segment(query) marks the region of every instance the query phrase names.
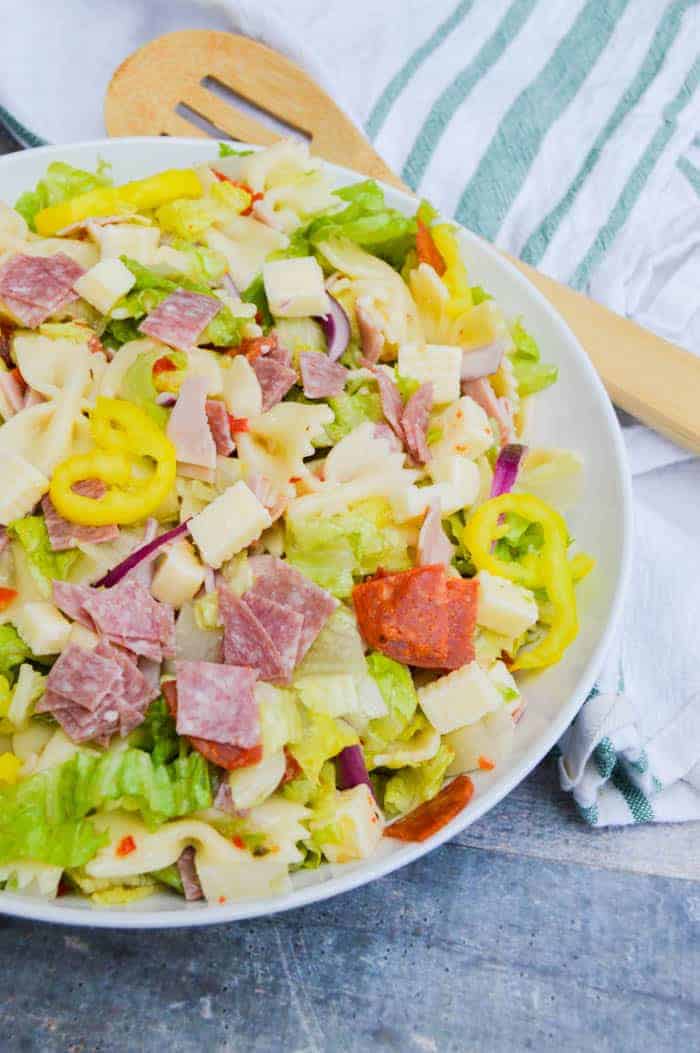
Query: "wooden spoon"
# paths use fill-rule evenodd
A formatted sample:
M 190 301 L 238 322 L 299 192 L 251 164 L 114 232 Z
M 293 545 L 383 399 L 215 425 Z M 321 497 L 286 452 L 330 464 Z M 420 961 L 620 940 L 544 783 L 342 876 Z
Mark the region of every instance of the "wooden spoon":
M 341 164 L 404 190 L 408 190 L 374 150 L 357 127 L 309 75 L 281 54 L 243 36 L 200 29 L 174 32 L 153 40 L 124 61 L 112 77 L 105 103 L 105 125 L 110 136 L 154 135 L 226 137 L 267 146 L 282 134 L 246 111 L 246 101 L 297 131 L 307 135 L 315 152 L 329 161 Z M 700 359 L 514 258 L 509 257 L 566 320 L 593 362 L 613 402 L 637 418 L 687 448 L 700 453 Z M 190 113 L 197 125 L 182 114 Z

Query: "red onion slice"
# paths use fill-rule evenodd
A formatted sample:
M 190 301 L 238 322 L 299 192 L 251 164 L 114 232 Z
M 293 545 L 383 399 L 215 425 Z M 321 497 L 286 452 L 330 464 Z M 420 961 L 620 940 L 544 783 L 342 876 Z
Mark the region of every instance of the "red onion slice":
M 351 332 L 350 322 L 344 309 L 341 305 L 331 294 L 327 294 L 329 302 L 329 312 L 324 316 L 318 316 L 316 320 L 321 324 L 325 334 L 328 346 L 328 356 L 333 361 L 337 360 L 345 351 L 350 340 Z
M 527 446 L 520 444 L 507 444 L 501 449 L 495 466 L 490 497 L 496 497 L 511 491 L 516 481 L 520 465 L 527 451 Z
M 364 783 L 373 793 L 371 782 L 366 767 L 361 745 L 353 745 L 343 749 L 336 759 L 337 763 L 338 784 L 341 789 L 349 789 Z
M 109 571 L 104 577 L 97 582 L 96 586 L 112 587 L 124 578 L 129 572 L 164 546 L 189 531 L 189 521 L 187 521 L 157 537 L 133 552 L 120 563 Z
M 476 350 L 463 352 L 461 371 L 461 381 L 476 380 L 494 373 L 499 369 L 505 350 L 505 343 L 500 339 L 491 344 Z
M 176 396 L 170 392 L 161 392 L 156 397 L 155 401 L 157 405 L 168 408 L 174 406 L 176 402 Z

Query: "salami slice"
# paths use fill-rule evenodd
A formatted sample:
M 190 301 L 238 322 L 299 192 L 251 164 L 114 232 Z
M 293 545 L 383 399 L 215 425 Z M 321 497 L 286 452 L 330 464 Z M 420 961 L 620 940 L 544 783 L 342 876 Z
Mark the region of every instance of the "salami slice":
M 403 433 L 401 421 L 403 410 L 403 404 L 399 390 L 391 376 L 381 367 L 376 367 L 373 372 L 379 388 L 382 411 L 386 420 L 396 435 L 403 440 Z
M 449 638 L 448 592 L 444 566 L 440 564 L 423 567 L 378 577 L 353 588 L 353 601 L 360 631 L 367 645 L 402 663 L 424 668 L 446 668 L 450 649 Z
M 284 672 L 284 679 L 289 680 L 296 665 L 300 642 L 304 624 L 304 615 L 259 594 L 252 593 L 245 596 L 244 600 L 250 608 L 271 639 L 278 652 Z
M 420 530 L 418 541 L 418 565 L 426 565 L 442 563 L 446 566 L 450 565 L 453 554 L 453 548 L 444 531 L 442 524 L 440 499 L 432 502 L 425 514 L 424 520 Z
M 407 403 L 401 418 L 401 424 L 407 449 L 414 461 L 419 464 L 425 464 L 430 460 L 431 454 L 426 438 L 430 412 L 433 402 L 433 385 L 429 382 L 420 386 Z
M 121 680 L 121 672 L 119 664 L 111 658 L 104 657 L 95 651 L 71 644 L 61 654 L 52 668 L 47 679 L 47 689 L 68 699 L 91 712 L 97 709 L 104 698 Z
M 249 749 L 260 742 L 260 724 L 258 707 L 254 694 L 254 687 L 257 676 L 256 671 L 249 667 L 194 661 L 177 661 L 176 666 L 177 690 L 178 694 L 177 733 Z
M 339 603 L 327 592 L 312 582 L 288 563 L 273 556 L 258 556 L 251 559 L 250 564 L 255 579 L 252 588 L 244 595 L 247 601 L 251 595 L 263 596 L 304 616 L 304 620 L 295 664 L 299 664 Z
M 174 614 L 172 608 L 155 600 L 141 581 L 127 578 L 111 589 L 90 589 L 90 594 L 84 601 L 83 606 L 100 631 L 109 637 L 121 641 L 135 653 L 145 653 L 135 646 L 139 640 L 161 645 L 162 657 L 174 651 Z M 157 660 L 157 656 L 151 652 L 145 655 Z
M 334 397 L 342 393 L 348 374 L 347 369 L 340 364 L 329 359 L 325 354 L 317 352 L 302 352 L 299 357 L 303 388 L 305 396 L 313 399 Z
M 71 258 L 62 252 L 49 257 L 31 256 L 20 254 L 10 258 L 0 269 L 0 297 L 11 312 L 27 327 L 35 328 L 67 303 L 77 298 L 71 287 L 85 271 Z
M 266 412 L 279 403 L 297 381 L 296 371 L 289 366 L 276 360 L 271 354 L 256 356 L 251 364 L 260 385 L 262 394 L 262 412 Z
M 261 680 L 276 680 L 284 678 L 285 672 L 281 657 L 269 635 L 246 602 L 241 599 L 225 586 L 221 585 L 218 591 L 219 611 L 224 627 L 223 656 L 224 662 L 233 665 L 244 665 L 257 669 Z
M 208 469 L 214 469 L 216 465 L 216 445 L 211 431 L 206 410 L 208 379 L 200 375 L 187 376 L 182 384 L 167 425 L 167 435 L 175 447 L 178 461 Z
M 56 510 L 48 494 L 41 501 L 49 539 L 50 548 L 54 551 L 63 551 L 76 546 L 82 542 L 96 544 L 115 540 L 119 535 L 119 529 L 117 525 L 94 526 L 85 526 L 73 523 L 63 518 Z M 74 484 L 73 490 L 83 496 L 98 499 L 107 491 L 103 481 L 96 479 L 88 479 Z
M 217 454 L 226 457 L 235 451 L 235 444 L 232 438 L 229 416 L 224 403 L 218 400 L 208 399 L 205 405 L 206 416 Z
M 212 763 L 229 771 L 257 764 L 262 759 L 263 751 L 262 742 L 250 748 L 242 748 L 238 746 L 219 743 L 194 737 L 189 737 L 192 747 L 199 752 Z M 178 701 L 176 681 L 172 680 L 162 684 L 162 692 L 173 718 L 177 718 Z
M 378 361 L 384 346 L 384 337 L 374 322 L 371 316 L 371 310 L 360 301 L 357 301 L 355 309 L 356 317 L 360 334 L 363 355 L 362 363 L 367 366 L 374 366 Z
M 73 584 L 55 579 L 52 586 L 53 599 L 55 604 L 66 616 L 92 630 L 95 628 L 94 622 L 84 607 L 85 601 L 91 596 L 93 591 L 90 586 Z
M 185 290 L 177 290 L 161 302 L 141 323 L 139 328 L 141 332 L 175 348 L 186 351 L 192 348 L 207 326 L 220 310 L 222 306 L 221 302 L 214 297 Z
M 193 846 L 188 846 L 182 852 L 178 858 L 176 864 L 182 883 L 185 898 L 188 902 L 201 900 L 204 896 L 196 869 L 195 851 Z

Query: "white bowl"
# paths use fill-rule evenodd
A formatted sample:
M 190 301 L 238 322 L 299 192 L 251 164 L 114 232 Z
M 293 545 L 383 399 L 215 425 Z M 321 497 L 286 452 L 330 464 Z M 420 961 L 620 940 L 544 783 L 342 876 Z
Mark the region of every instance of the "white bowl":
M 314 902 L 372 881 L 422 856 L 477 820 L 509 793 L 548 752 L 575 716 L 590 691 L 619 618 L 630 561 L 631 491 L 621 435 L 612 406 L 593 368 L 569 328 L 537 290 L 488 244 L 465 230 L 461 240 L 472 280 L 492 292 L 509 316 L 521 315 L 540 344 L 544 358 L 559 365 L 559 383 L 536 398 L 534 420 L 527 439 L 534 444 L 568 447 L 581 454 L 585 463 L 584 494 L 567 516 L 577 542 L 597 559 L 596 571 L 579 587 L 580 634 L 558 665 L 527 681 L 528 709 L 516 732 L 513 754 L 501 770 L 476 776 L 476 795 L 464 811 L 428 841 L 410 846 L 385 838 L 374 858 L 354 864 L 327 867 L 295 875 L 293 892 L 278 897 L 217 906 L 187 905 L 166 893 L 120 909 L 96 909 L 87 901 L 72 896 L 49 902 L 12 893 L 0 893 L 0 911 L 14 916 L 88 926 L 131 928 L 197 926 L 265 915 Z M 0 158 L 0 199 L 13 203 L 21 192 L 34 186 L 52 160 L 64 160 L 80 168 L 94 169 L 100 157 L 111 162 L 116 183 L 142 177 L 169 167 L 184 167 L 217 157 L 217 143 L 205 139 L 181 140 L 165 137 L 94 141 L 76 145 L 39 148 Z M 399 210 L 412 213 L 416 203 L 413 197 L 385 185 L 387 201 Z M 350 170 L 330 166 L 340 186 L 361 178 Z

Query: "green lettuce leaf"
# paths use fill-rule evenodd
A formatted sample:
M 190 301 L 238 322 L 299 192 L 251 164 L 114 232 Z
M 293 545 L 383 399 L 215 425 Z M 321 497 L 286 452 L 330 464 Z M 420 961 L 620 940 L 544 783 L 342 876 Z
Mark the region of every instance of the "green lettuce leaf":
M 165 355 L 171 360 L 178 369 L 185 370 L 187 366 L 187 356 L 182 352 L 163 349 L 140 353 L 126 371 L 121 386 L 122 397 L 140 407 L 152 418 L 159 427 L 165 428 L 168 418 L 167 410 L 155 402 L 159 393 L 154 381 L 153 370 L 156 361 Z
M 340 598 L 350 596 L 355 578 L 374 573 L 380 566 L 389 571 L 408 569 L 411 565 L 404 533 L 395 525 L 388 502 L 383 499 L 372 499 L 360 503 L 346 512 L 326 517 L 287 518 L 286 531 L 286 557 L 308 577 Z
M 171 246 L 184 254 L 188 257 L 188 268 L 185 276 L 203 285 L 211 286 L 221 278 L 228 268 L 227 262 L 222 253 L 204 246 L 194 244 L 184 239 L 174 238 Z
M 129 745 L 149 753 L 154 765 L 166 764 L 178 757 L 186 757 L 191 751 L 188 741 L 177 734 L 175 722 L 162 695 L 150 704 L 143 722 L 129 737 Z
M 8 525 L 8 533 L 21 544 L 25 552 L 31 573 L 44 595 L 49 596 L 53 579 L 64 580 L 81 553 L 76 549 L 68 549 L 62 552 L 53 552 L 50 546 L 48 532 L 43 515 L 34 515 L 15 520 Z
M 377 422 L 381 421 L 383 417 L 380 398 L 378 391 L 364 388 L 352 394 L 345 393 L 329 399 L 328 403 L 335 416 L 334 421 L 325 428 L 329 443 L 335 445 L 360 424 L 366 421 Z
M 506 562 L 520 562 L 526 553 L 540 551 L 544 542 L 544 536 L 541 524 L 534 523 L 516 513 L 507 513 L 505 517 L 507 532 L 495 543 L 494 552 L 497 557 Z
M 366 737 L 366 742 L 373 752 L 377 752 L 380 748 L 406 734 L 416 714 L 418 699 L 411 672 L 405 665 L 377 652 L 367 655 L 367 670 L 375 681 L 388 710 L 387 715 L 370 721 Z
M 386 204 L 383 190 L 371 179 L 334 191 L 346 207 L 337 212 L 322 214 L 308 223 L 305 233 L 312 248 L 333 235 L 345 237 L 391 264 L 395 269 L 400 270 L 409 251 L 415 246 L 416 222 L 415 217 L 407 217 Z
M 229 157 L 233 156 L 240 157 L 251 155 L 254 151 L 250 150 L 239 150 L 230 146 L 224 142 L 219 142 L 219 158 Z
M 181 895 L 185 895 L 182 880 L 177 865 L 173 863 L 168 866 L 155 871 L 150 872 L 149 876 L 177 892 Z
M 401 769 L 395 774 L 388 778 L 384 784 L 383 805 L 384 810 L 389 817 L 410 812 L 422 803 L 434 797 L 440 791 L 447 770 L 455 756 L 454 751 L 443 742 L 435 757 L 418 766 Z
M 300 740 L 291 743 L 288 748 L 300 766 L 305 777 L 314 785 L 318 785 L 322 769 L 326 761 L 336 756 L 343 749 L 358 742 L 358 735 L 348 724 L 325 714 L 313 712 L 303 708 L 302 713 L 302 734 Z
M 34 190 L 27 191 L 20 196 L 15 205 L 15 209 L 23 216 L 31 229 L 35 230 L 34 220 L 37 213 L 45 208 L 56 205 L 75 197 L 105 186 L 112 186 L 112 180 L 109 174 L 110 165 L 103 161 L 99 162 L 97 172 L 93 173 L 76 168 L 64 162 L 56 161 L 49 165 L 43 178 L 39 180 Z
M 521 397 L 533 394 L 555 383 L 558 376 L 558 368 L 554 365 L 540 362 L 540 349 L 534 338 L 529 334 L 518 320 L 511 328 L 511 333 L 515 346 L 515 350 L 509 354 Z
M 0 626 L 0 675 L 6 677 L 9 681 L 14 682 L 16 670 L 25 660 L 31 656 L 31 651 L 22 639 L 13 625 L 7 623 Z

